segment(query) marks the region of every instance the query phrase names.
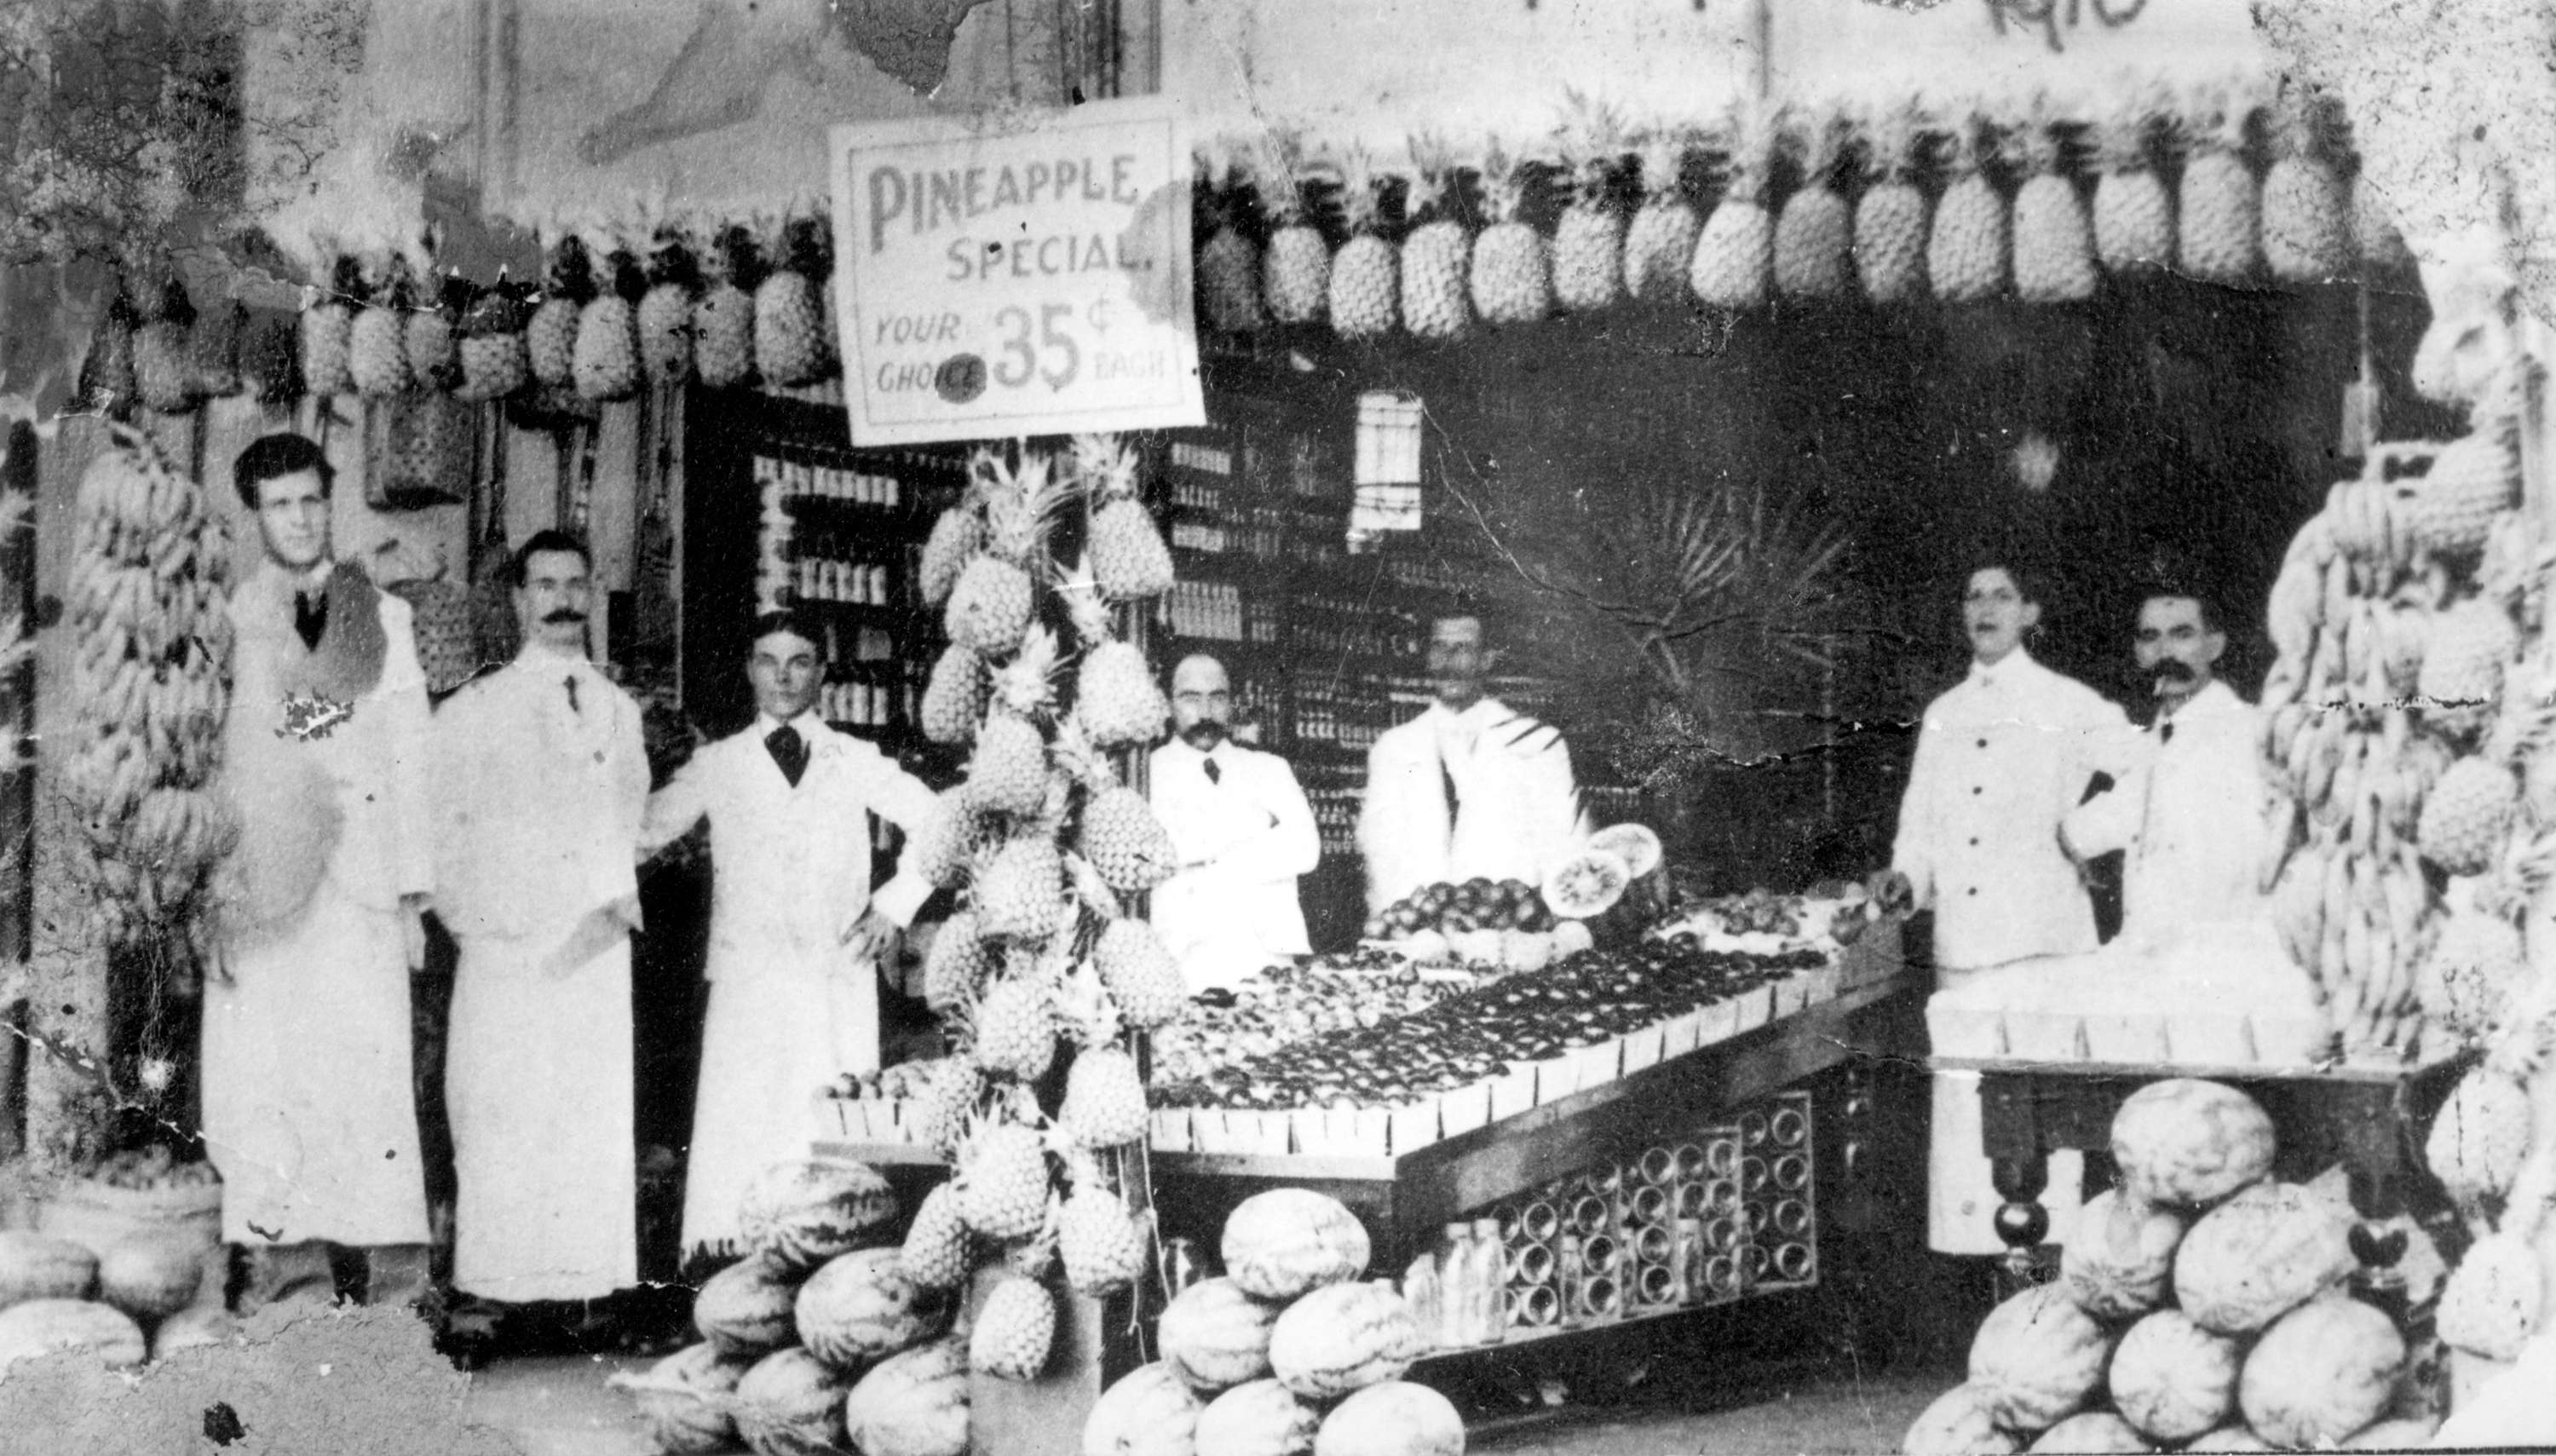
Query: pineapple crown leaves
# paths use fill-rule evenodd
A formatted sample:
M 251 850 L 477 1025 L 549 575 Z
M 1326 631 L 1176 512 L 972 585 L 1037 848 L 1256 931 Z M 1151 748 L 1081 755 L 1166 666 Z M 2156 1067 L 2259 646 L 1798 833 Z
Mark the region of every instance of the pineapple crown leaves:
M 993 672 L 993 693 L 1003 708 L 1032 723 L 1054 706 L 1054 682 L 1061 651 L 1055 631 L 1043 625 L 1033 625 L 1024 635 L 1022 645 L 1014 657 Z
M 1533 163 L 1530 157 L 1510 152 L 1494 137 L 1486 146 L 1477 168 L 1486 219 L 1495 224 L 1520 221 Z
M 1376 231 L 1382 221 L 1386 189 L 1396 180 L 1393 173 L 1363 144 L 1351 142 L 1341 151 L 1334 163 L 1340 179 L 1342 218 L 1352 235 Z
M 1308 153 L 1301 130 L 1288 126 L 1272 126 L 1248 143 L 1253 186 L 1275 228 L 1306 222 L 1311 211 L 1307 198 L 1308 186 L 1333 171 L 1331 164 L 1314 161 Z
M 1065 604 L 1069 618 L 1087 651 L 1117 638 L 1112 626 L 1111 606 L 1099 590 L 1086 554 L 1064 574 L 1058 585 L 1058 592 Z
M 2251 122 L 2267 100 L 2261 79 L 2253 77 L 2233 77 L 2199 82 L 2185 96 L 2176 129 L 2190 154 L 2217 153 L 2241 156 L 2247 147 Z
M 1081 1048 L 1091 1049 L 1113 1044 L 1124 1030 L 1123 1018 L 1091 961 L 1077 961 L 1061 979 L 1055 1006 L 1070 1038 Z M 1069 931 L 1056 937 L 1070 952 L 1077 937 Z
M 2153 166 L 2153 149 L 2162 127 L 2168 127 L 2173 93 L 2160 81 L 2128 82 L 2121 89 L 2121 98 L 2101 117 L 2095 128 L 2099 163 L 2106 172 L 2123 174 L 2145 172 Z
M 1115 893 L 1094 865 L 1081 854 L 1070 850 L 1063 853 L 1062 858 L 1079 903 L 1103 925 L 1122 917 L 1123 911 Z
M 1414 133 L 1407 139 L 1409 189 L 1405 200 L 1405 216 L 1414 223 L 1453 216 L 1459 199 L 1460 167 L 1451 143 L 1433 132 Z
M 1783 109 L 1779 123 L 1780 146 L 1797 157 L 1804 190 L 1829 188 L 1851 135 L 1849 118 L 1835 110 L 1794 104 Z
M 1626 131 L 1618 109 L 1575 88 L 1566 91 L 1565 114 L 1553 133 L 1557 152 L 1572 175 L 1581 200 L 1587 205 L 1602 205 L 1607 198 L 1612 172 L 1624 151 Z
M 1921 100 L 1913 94 L 1869 107 L 1861 119 L 1865 174 L 1873 180 L 1900 183 L 1912 182 L 1927 164 L 1929 148 Z
M 983 453 L 984 489 L 989 551 L 1038 578 L 1047 535 L 1060 511 L 1073 496 L 1048 455 L 1022 448 L 1017 465 L 998 453 Z
M 593 261 L 584 239 L 572 231 L 561 234 L 551 246 L 544 276 L 545 296 L 581 304 L 594 295 Z
M 1116 499 L 1136 499 L 1139 495 L 1137 459 L 1121 435 L 1093 433 L 1075 436 L 1071 448 L 1072 477 L 1094 504 Z
M 1979 112 L 1966 112 L 1945 120 L 1941 129 L 1952 141 L 1947 170 L 1956 178 L 1978 175 L 1987 170 L 2000 156 L 2006 141 L 2006 127 L 1999 119 Z
M 1687 156 L 1695 140 L 1690 130 L 1673 126 L 1662 126 L 1643 132 L 1636 145 L 1637 167 L 1646 202 L 1664 205 L 1686 199 L 1685 168 Z
M 2329 163 L 2346 151 L 2345 123 L 2339 102 L 2330 93 L 2287 75 L 2280 81 L 2274 106 L 2272 132 L 2277 156 Z
M 1744 200 L 1764 201 L 1780 138 L 1776 107 L 1762 102 L 1738 103 L 1716 127 L 1716 140 L 1725 158 L 1726 196 Z
M 1119 785 L 1118 776 L 1106 757 L 1090 740 L 1080 719 L 1069 718 L 1059 728 L 1053 747 L 1055 761 L 1074 785 L 1093 794 Z
M 2037 92 L 2015 117 L 2008 119 L 2004 128 L 2007 148 L 2027 176 L 2061 173 L 2067 157 L 2065 131 L 2075 125 L 2047 90 Z

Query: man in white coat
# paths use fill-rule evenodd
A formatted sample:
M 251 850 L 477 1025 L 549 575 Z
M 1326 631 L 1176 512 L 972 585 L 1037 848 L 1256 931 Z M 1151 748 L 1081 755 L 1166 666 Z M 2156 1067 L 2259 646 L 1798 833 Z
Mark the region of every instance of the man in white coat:
M 636 1283 L 635 1091 L 629 933 L 638 923 L 636 849 L 650 781 L 638 705 L 587 661 L 585 631 L 591 601 L 590 556 L 577 538 L 547 529 L 528 539 L 513 559 L 514 599 L 524 643 L 514 662 L 463 687 L 436 715 L 439 913 L 459 945 L 446 1082 L 458 1178 L 453 1282 L 464 1293 L 507 1303 L 595 1300 Z
M 1588 834 L 1567 747 L 1558 730 L 1485 695 L 1485 685 L 1498 657 L 1477 614 L 1449 614 L 1433 621 L 1426 662 L 1436 699 L 1419 717 L 1382 733 L 1371 747 L 1355 837 L 1365 863 L 1368 910 L 1372 914 L 1426 885 L 1480 877 L 1536 883 Z
M 687 1252 L 733 1253 L 738 1200 L 750 1181 L 774 1163 L 804 1156 L 812 1134 L 812 1099 L 842 1072 L 876 1071 L 880 1063 L 878 968 L 933 887 L 909 872 L 872 891 L 871 815 L 913 831 L 936 802 L 931 790 L 867 740 L 835 731 L 811 711 L 825 677 L 818 633 L 790 612 L 774 612 L 757 619 L 747 670 L 758 711 L 752 726 L 702 748 L 648 804 L 641 849 L 650 854 L 708 819 L 714 879 L 706 976 L 711 985 L 688 1167 L 682 1239 Z
M 2035 662 L 2023 643 L 2042 615 L 2038 597 L 2012 567 L 1984 566 L 1968 579 L 1963 611 L 1974 660 L 1964 681 L 1926 707 L 1889 868 L 1877 888 L 1884 908 L 1934 911 L 1934 950 L 1939 992 L 1959 990 L 1983 974 L 2027 959 L 2085 954 L 2099 945 L 2093 909 L 2078 866 L 2061 842 L 2061 822 L 2083 799 L 2098 773 L 2113 772 L 2127 722 L 2119 709 L 2094 691 Z M 2004 1252 L 1992 1224 L 1999 1204 L 1981 1142 L 1979 1077 L 1971 1072 L 1941 1072 L 1935 1076 L 1930 1165 L 1930 1244 L 1940 1253 L 1978 1255 Z M 2055 1235 L 2063 1235 L 2081 1200 L 2082 1157 L 2067 1150 L 2052 1157 L 2042 1200 Z
M 1174 736 L 1151 753 L 1148 783 L 1151 804 L 1177 849 L 1181 869 L 1151 893 L 1152 922 L 1180 964 L 1190 993 L 1232 988 L 1283 957 L 1306 954 L 1310 947 L 1298 894 L 1299 878 L 1315 869 L 1321 853 L 1318 830 L 1302 790 L 1285 759 L 1231 741 L 1231 686 L 1224 666 L 1211 655 L 1192 655 L 1177 665 L 1172 680 Z
M 413 1078 L 411 973 L 424 965 L 423 912 L 434 877 L 427 791 L 429 707 L 406 602 L 374 588 L 358 565 L 331 559 L 331 469 L 319 445 L 296 434 L 256 440 L 234 462 L 234 482 L 259 531 L 263 559 L 231 596 L 233 699 L 225 733 L 224 786 L 241 819 L 241 839 L 219 881 L 221 963 L 205 989 L 202 1012 L 202 1120 L 206 1150 L 224 1179 L 224 1237 L 250 1250 L 248 1306 L 302 1294 L 334 1297 L 329 1245 L 363 1250 L 372 1302 L 413 1301 L 427 1292 L 429 1226 Z

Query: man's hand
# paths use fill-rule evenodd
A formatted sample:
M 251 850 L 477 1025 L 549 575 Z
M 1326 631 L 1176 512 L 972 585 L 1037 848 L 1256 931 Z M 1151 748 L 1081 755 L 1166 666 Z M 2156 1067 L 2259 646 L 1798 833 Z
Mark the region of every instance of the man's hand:
M 1906 873 L 1895 868 L 1879 870 L 1869 879 L 1868 892 L 1879 909 L 1887 915 L 1903 916 L 1913 912 L 1915 896 L 1913 883 Z
M 556 980 L 565 980 L 617 943 L 625 940 L 639 919 L 635 901 L 627 897 L 589 911 L 566 940 L 541 962 L 542 974 Z
M 894 950 L 901 934 L 899 927 L 883 913 L 873 908 L 866 911 L 841 932 L 841 944 L 854 959 L 876 964 L 883 963 Z
M 409 969 L 414 973 L 423 972 L 426 968 L 428 956 L 428 940 L 423 917 L 432 904 L 431 896 L 423 893 L 408 893 L 401 896 L 400 903 L 403 935 Z

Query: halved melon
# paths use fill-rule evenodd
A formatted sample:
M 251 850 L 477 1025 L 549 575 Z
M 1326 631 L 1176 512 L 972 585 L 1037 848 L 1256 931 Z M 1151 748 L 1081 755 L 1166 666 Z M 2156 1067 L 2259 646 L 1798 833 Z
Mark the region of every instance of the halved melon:
M 1652 830 L 1642 824 L 1627 822 L 1607 827 L 1598 831 L 1590 838 L 1587 848 L 1610 852 L 1622 859 L 1633 878 L 1640 878 L 1657 871 L 1664 861 L 1664 851 L 1660 839 Z
M 1564 919 L 1592 920 L 1614 906 L 1635 877 L 1627 861 L 1619 855 L 1603 849 L 1583 848 L 1561 860 L 1547 875 L 1541 893 L 1556 915 Z

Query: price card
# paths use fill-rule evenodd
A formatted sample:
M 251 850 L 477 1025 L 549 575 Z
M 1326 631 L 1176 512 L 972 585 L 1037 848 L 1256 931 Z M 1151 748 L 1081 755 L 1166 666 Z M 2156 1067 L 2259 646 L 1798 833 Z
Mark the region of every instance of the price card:
M 1176 105 L 1159 97 L 1090 102 L 1064 110 L 841 126 L 831 129 L 837 303 L 851 438 L 859 446 L 1204 425 L 1191 285 L 1190 160 Z

